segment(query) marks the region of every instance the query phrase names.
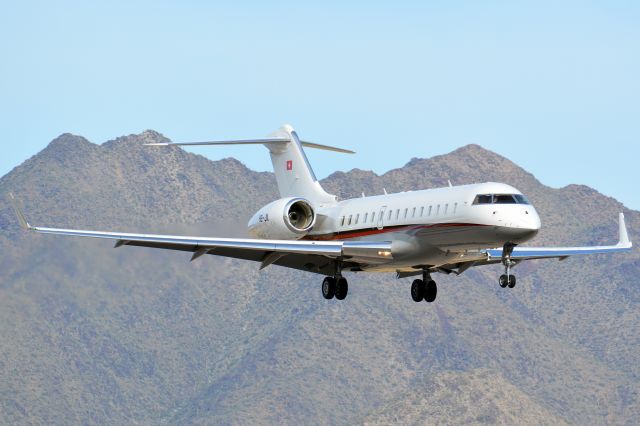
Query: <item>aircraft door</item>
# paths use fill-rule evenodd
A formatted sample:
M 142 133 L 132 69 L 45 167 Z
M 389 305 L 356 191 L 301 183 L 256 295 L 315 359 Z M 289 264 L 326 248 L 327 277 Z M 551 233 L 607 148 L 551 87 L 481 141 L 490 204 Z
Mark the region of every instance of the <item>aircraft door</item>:
M 379 230 L 383 229 L 384 225 L 384 215 L 386 211 L 387 207 L 388 206 L 382 206 L 379 211 L 378 219 L 377 224 L 377 229 Z

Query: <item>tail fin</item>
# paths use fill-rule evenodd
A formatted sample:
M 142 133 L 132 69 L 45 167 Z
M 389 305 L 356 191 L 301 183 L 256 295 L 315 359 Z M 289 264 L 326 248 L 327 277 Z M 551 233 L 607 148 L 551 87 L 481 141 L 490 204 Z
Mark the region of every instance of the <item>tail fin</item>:
M 314 173 L 303 149 L 302 144 L 295 130 L 289 125 L 284 125 L 270 136 L 276 137 L 284 139 L 288 139 L 288 143 L 282 144 L 266 144 L 270 154 L 278 187 L 281 197 L 303 197 L 314 203 L 320 204 L 331 203 L 335 202 L 336 197 L 325 192 L 318 181 Z
M 227 141 L 150 143 L 149 146 L 188 145 L 192 146 L 201 145 L 230 145 L 263 144 L 269 149 L 278 187 L 281 197 L 303 197 L 315 204 L 330 204 L 336 202 L 336 197 L 324 191 L 316 177 L 303 150 L 302 146 L 345 153 L 355 153 L 352 151 L 300 140 L 294 129 L 289 125 L 284 125 L 273 133 L 266 139 L 256 139 Z

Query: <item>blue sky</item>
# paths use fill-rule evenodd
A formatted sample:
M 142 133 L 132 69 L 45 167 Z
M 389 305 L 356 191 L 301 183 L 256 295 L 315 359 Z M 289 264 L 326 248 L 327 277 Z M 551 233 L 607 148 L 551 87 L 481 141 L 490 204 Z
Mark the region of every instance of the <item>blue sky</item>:
M 434 2 L 352 2 L 346 6 L 341 2 L 230 2 L 189 1 L 23 2 L 3 3 L 0 19 L 0 176 L 25 160 L 61 133 L 72 131 L 96 143 L 152 128 L 177 141 L 261 137 L 284 123 L 292 123 L 304 139 L 355 149 L 357 156 L 309 151 L 317 176 L 324 177 L 336 170 L 371 169 L 379 173 L 402 166 L 413 157 L 428 157 L 446 152 L 474 142 L 514 160 L 546 184 L 557 187 L 573 183 L 585 183 L 640 210 L 640 192 L 636 190 L 640 161 L 640 3 L 628 1 Z M 232 155 L 256 170 L 271 170 L 267 151 L 261 147 L 203 148 L 192 150 L 214 159 Z

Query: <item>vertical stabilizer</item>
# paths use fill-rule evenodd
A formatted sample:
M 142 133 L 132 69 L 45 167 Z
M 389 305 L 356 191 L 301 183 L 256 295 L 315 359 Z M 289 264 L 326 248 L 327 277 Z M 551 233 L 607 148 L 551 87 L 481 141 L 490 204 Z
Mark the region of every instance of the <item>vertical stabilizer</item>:
M 317 179 L 304 152 L 301 142 L 292 126 L 284 125 L 273 133 L 269 137 L 287 139 L 289 143 L 275 144 L 270 143 L 264 145 L 269 149 L 278 187 L 281 197 L 303 197 L 315 204 L 330 204 L 336 202 L 336 197 L 324 191 Z
M 281 197 L 304 197 L 317 206 L 336 203 L 336 197 L 325 192 L 317 180 L 304 152 L 303 146 L 336 152 L 354 154 L 351 150 L 324 145 L 306 141 L 300 141 L 294 129 L 289 125 L 284 125 L 273 133 L 269 138 L 216 141 L 190 142 L 165 142 L 144 144 L 150 146 L 194 146 L 217 145 L 248 145 L 263 144 L 269 149 L 279 190 Z

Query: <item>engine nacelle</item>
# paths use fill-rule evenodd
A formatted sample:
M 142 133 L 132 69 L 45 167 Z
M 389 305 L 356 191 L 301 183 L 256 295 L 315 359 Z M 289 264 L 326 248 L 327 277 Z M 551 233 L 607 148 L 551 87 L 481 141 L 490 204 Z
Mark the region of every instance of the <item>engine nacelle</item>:
M 248 224 L 249 232 L 254 237 L 266 239 L 299 239 L 305 236 L 312 228 L 315 223 L 316 217 L 315 213 L 309 201 L 302 198 L 282 198 L 266 205 L 259 210 L 250 220 Z

